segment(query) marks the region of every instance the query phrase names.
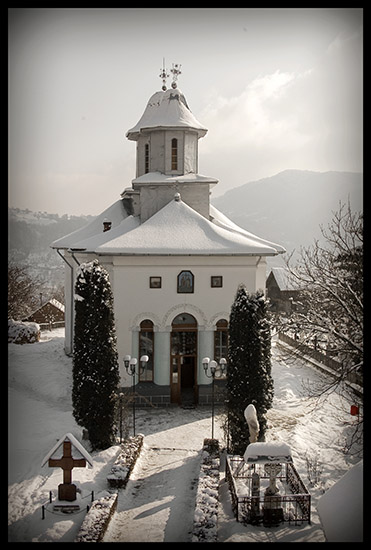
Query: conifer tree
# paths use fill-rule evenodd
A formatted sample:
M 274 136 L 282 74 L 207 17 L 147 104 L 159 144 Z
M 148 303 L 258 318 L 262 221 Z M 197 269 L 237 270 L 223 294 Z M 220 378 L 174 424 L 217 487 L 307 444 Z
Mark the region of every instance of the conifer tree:
M 113 296 L 109 280 L 108 272 L 99 265 L 98 260 L 94 261 L 79 266 L 75 287 L 75 324 L 73 370 L 73 388 L 72 393 L 73 415 L 77 423 L 88 430 L 89 438 L 93 449 L 104 449 L 113 444 L 115 427 L 115 395 L 119 380 L 119 372 L 113 309 Z
M 273 395 L 273 381 L 271 375 L 271 353 L 270 330 L 267 314 L 267 304 L 261 291 L 252 294 L 248 294 L 244 285 L 240 285 L 231 309 L 229 328 L 229 343 L 227 389 L 227 404 L 229 435 L 231 451 L 236 454 L 243 454 L 249 442 L 249 432 L 247 423 L 244 417 L 244 410 L 250 403 L 255 406 L 260 427 L 258 441 L 263 441 L 266 428 L 266 421 L 265 414 L 272 405 Z

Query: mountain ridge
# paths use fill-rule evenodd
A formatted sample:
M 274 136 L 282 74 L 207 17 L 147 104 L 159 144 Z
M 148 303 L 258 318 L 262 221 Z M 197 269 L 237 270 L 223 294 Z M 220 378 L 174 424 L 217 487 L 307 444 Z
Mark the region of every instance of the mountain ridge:
M 211 203 L 239 226 L 261 237 L 283 245 L 288 252 L 310 245 L 315 238 L 321 240 L 320 225 L 326 227 L 332 218 L 332 212 L 338 210 L 340 201 L 347 204 L 349 198 L 352 210 L 358 211 L 363 209 L 362 199 L 363 195 L 363 174 L 358 172 L 348 172 L 332 171 L 320 172 L 305 170 L 287 169 L 272 176 L 252 181 L 227 191 L 224 195 L 211 199 Z

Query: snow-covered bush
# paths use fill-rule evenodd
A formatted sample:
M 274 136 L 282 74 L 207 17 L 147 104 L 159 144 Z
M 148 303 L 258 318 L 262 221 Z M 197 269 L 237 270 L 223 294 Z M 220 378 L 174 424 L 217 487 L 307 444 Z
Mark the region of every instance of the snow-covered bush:
M 112 467 L 111 472 L 107 477 L 107 481 L 110 487 L 121 488 L 126 486 L 131 472 L 140 453 L 143 443 L 143 434 L 139 434 L 125 440 L 122 445 L 122 450 Z
M 92 505 L 84 520 L 76 537 L 75 542 L 100 542 L 102 539 L 107 529 L 110 520 L 116 508 L 118 495 L 116 493 L 112 495 L 105 491 L 104 494 L 98 499 L 93 501 Z
M 256 410 L 259 427 L 259 440 L 263 441 L 266 428 L 266 421 L 265 414 L 272 405 L 273 397 L 273 380 L 271 374 L 271 339 L 267 308 L 267 303 L 262 292 L 249 294 L 244 285 L 240 285 L 231 309 L 229 328 L 228 374 L 227 383 L 227 402 L 228 426 L 231 450 L 235 454 L 243 454 L 249 442 L 249 429 L 244 416 L 244 411 L 249 404 L 253 404 Z
M 16 321 L 12 319 L 8 319 L 8 343 L 22 344 L 38 342 L 40 339 L 40 327 L 37 323 L 31 322 L 26 322 Z
M 212 439 L 205 439 L 202 454 L 202 460 L 200 470 L 199 480 L 196 498 L 196 504 L 194 516 L 193 535 L 192 542 L 217 542 L 217 529 L 218 507 L 219 499 L 218 495 L 219 479 L 220 458 L 219 451 L 219 444 L 218 440 Z
M 119 372 L 113 309 L 113 297 L 108 272 L 96 260 L 79 266 L 75 287 L 75 327 L 73 369 L 73 387 L 72 392 L 73 414 L 77 423 L 88 430 L 89 438 L 93 449 L 102 449 L 107 448 L 114 443 L 115 431 L 115 409 L 116 393 L 119 380 Z

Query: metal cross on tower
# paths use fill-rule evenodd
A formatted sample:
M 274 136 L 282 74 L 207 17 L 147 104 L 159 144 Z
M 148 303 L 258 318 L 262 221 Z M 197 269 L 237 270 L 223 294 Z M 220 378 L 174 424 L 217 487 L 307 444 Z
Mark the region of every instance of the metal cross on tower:
M 177 86 L 177 82 L 176 82 L 178 77 L 181 73 L 181 65 L 179 64 L 174 64 L 173 62 L 172 67 L 173 68 L 169 71 L 173 74 L 173 80 L 171 84 L 171 85 L 174 90 Z
M 163 91 L 166 91 L 167 88 L 166 83 L 166 79 L 170 77 L 169 76 L 165 67 L 165 58 L 163 58 L 163 67 L 161 71 L 159 76 L 162 80 L 163 83 L 162 88 Z

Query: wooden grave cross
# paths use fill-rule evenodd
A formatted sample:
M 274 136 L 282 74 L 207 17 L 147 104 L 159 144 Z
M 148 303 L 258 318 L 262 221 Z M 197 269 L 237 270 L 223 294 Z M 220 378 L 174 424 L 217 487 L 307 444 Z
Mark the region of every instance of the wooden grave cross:
M 63 470 L 63 484 L 58 485 L 58 499 L 71 501 L 76 499 L 76 485 L 72 484 L 72 469 L 75 467 L 86 467 L 86 458 L 76 459 L 72 458 L 72 445 L 71 441 L 65 440 L 63 443 L 63 455 L 61 459 L 54 459 L 50 458 L 48 462 L 49 467 L 61 467 Z
M 75 438 L 72 434 L 66 434 L 63 439 L 63 454 L 61 458 L 52 458 L 52 456 L 62 443 L 62 439 L 57 443 L 44 459 L 42 466 L 48 461 L 48 467 L 61 467 L 63 470 L 63 484 L 58 485 L 58 499 L 61 500 L 72 501 L 76 500 L 76 486 L 72 482 L 72 469 L 76 467 L 85 467 L 87 462 L 92 466 L 93 464 L 92 458 Z M 76 447 L 82 457 L 80 458 L 73 458 L 72 453 L 72 446 Z

